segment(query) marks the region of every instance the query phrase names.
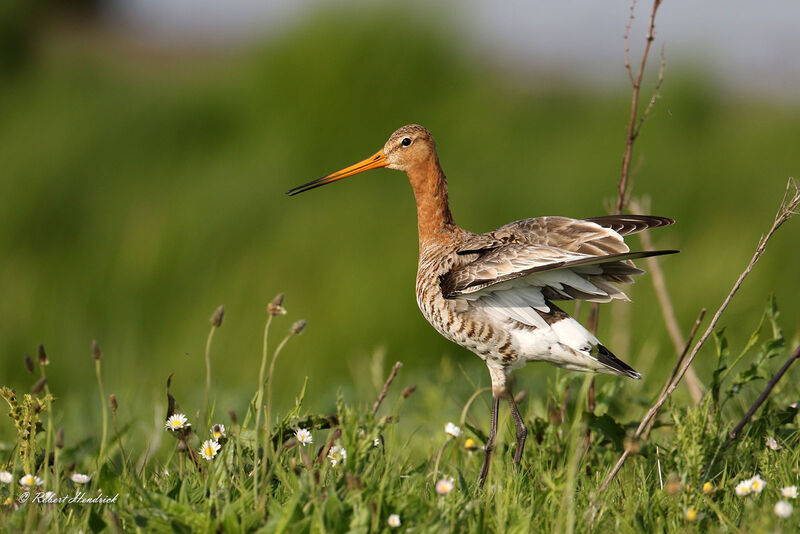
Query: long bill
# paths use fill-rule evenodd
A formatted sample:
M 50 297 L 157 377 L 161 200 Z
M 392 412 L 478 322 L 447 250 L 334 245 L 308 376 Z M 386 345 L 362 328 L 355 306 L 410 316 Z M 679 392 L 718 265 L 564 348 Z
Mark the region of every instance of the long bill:
M 368 158 L 338 171 L 296 187 L 289 190 L 287 194 L 291 196 L 319 187 L 368 170 L 377 168 L 386 167 L 388 164 L 384 151 L 382 149 Z

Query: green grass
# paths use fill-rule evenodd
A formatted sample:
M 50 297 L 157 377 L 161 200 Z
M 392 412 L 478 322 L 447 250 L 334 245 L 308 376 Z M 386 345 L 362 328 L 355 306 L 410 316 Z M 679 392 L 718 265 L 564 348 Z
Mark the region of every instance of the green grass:
M 389 394 L 375 415 L 369 402 L 355 401 L 340 393 L 333 413 L 316 414 L 304 407 L 310 391 L 305 383 L 291 410 L 274 414 L 272 426 L 255 425 L 257 409 L 263 405 L 257 391 L 235 420 L 216 412 L 201 420 L 200 406 L 183 405 L 170 393 L 171 382 L 185 379 L 178 373 L 167 381 L 165 412 L 158 417 L 144 448 L 131 425 L 118 426 L 116 409 L 108 439 L 66 446 L 57 437 L 50 415 L 58 414 L 61 392 L 15 395 L 3 388 L 20 434 L 2 467 L 15 475 L 15 483 L 0 486 L 3 523 L 8 531 L 32 531 L 251 532 L 389 532 L 388 516 L 398 514 L 402 531 L 433 532 L 623 531 L 642 532 L 692 530 L 770 532 L 795 526 L 796 519 L 782 519 L 773 513 L 774 504 L 782 499 L 780 488 L 798 483 L 797 383 L 784 379 L 736 441 L 727 443 L 728 432 L 788 352 L 773 298 L 742 352 L 729 348 L 724 332 L 716 333 L 716 370 L 709 391 L 697 406 L 668 402 L 650 439 L 641 443 L 606 492 L 599 493 L 600 484 L 628 442 L 636 422 L 617 418 L 620 404 L 632 403 L 646 409 L 618 379 L 599 382 L 594 413 L 586 412 L 589 375 L 559 373 L 545 391 L 529 394 L 521 407 L 531 434 L 519 470 L 512 465 L 514 430 L 507 412 L 501 411 L 499 444 L 485 489 L 475 488 L 486 436 L 488 392 L 460 413 L 432 411 L 430 406 L 448 406 L 446 395 L 438 382 L 423 381 L 411 392 L 403 368 L 388 389 Z M 42 502 L 16 483 L 28 472 L 47 479 L 42 488 L 61 498 L 111 498 L 111 503 Z M 226 421 L 219 452 L 209 461 L 198 454 L 202 442 L 210 438 L 210 426 Z M 763 491 L 743 497 L 735 495 L 735 485 L 756 475 L 767 481 Z M 191 427 L 183 430 L 165 430 L 164 419 L 177 413 L 186 413 Z M 310 430 L 314 443 L 302 447 L 293 435 L 299 427 Z M 334 465 L 327 456 L 331 446 L 344 447 L 347 459 Z M 443 431 L 449 416 L 463 431 L 454 438 Z M 440 480 L 452 481 L 452 491 L 443 495 L 436 491 Z M 92 479 L 85 485 L 71 481 L 74 473 L 88 474 Z M 372 363 L 376 377 L 385 373 L 380 357 Z M 212 367 L 222 365 L 225 356 L 212 353 Z M 781 445 L 778 451 L 766 446 L 770 436 Z M 256 486 L 254 472 L 260 472 L 261 485 Z M 278 318 L 272 329 L 286 327 Z M 295 326 L 285 339 L 297 336 Z M 43 462 L 50 455 L 50 470 Z

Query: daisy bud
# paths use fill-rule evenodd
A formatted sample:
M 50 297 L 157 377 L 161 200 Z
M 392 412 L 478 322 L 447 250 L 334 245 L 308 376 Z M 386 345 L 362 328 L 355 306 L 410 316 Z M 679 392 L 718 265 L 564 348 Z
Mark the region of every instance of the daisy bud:
M 235 412 L 232 408 L 228 409 L 229 416 L 231 420 L 234 425 L 238 424 L 238 419 Z
M 523 390 L 518 393 L 514 398 L 514 402 L 517 404 L 521 404 L 527 396 L 527 391 Z
M 34 365 L 30 355 L 26 354 L 25 354 L 24 358 L 24 362 L 25 368 L 29 373 L 34 374 Z
M 213 314 L 210 319 L 210 323 L 215 327 L 220 327 L 222 323 L 224 314 L 224 306 L 220 305 Z
M 282 305 L 284 298 L 284 293 L 280 293 L 267 305 L 267 312 L 271 315 L 281 315 L 286 313 L 286 311 Z
M 109 407 L 112 413 L 113 414 L 117 414 L 116 413 L 118 406 L 116 396 L 112 393 L 109 398 Z
M 34 395 L 38 395 L 43 389 L 47 382 L 47 377 L 45 376 L 40 379 L 32 386 L 31 390 Z
M 41 366 L 42 365 L 48 365 L 49 361 L 46 353 L 43 344 L 38 345 L 38 360 Z
M 100 360 L 102 356 L 100 348 L 96 340 L 92 340 L 92 355 L 94 359 L 94 360 L 98 361 Z
M 406 399 L 407 398 L 412 394 L 414 393 L 417 388 L 417 386 L 416 385 L 412 385 L 404 390 L 402 393 L 402 398 Z
M 291 329 L 291 333 L 295 335 L 299 334 L 303 331 L 306 326 L 307 323 L 305 319 L 297 321 L 292 325 Z
M 184 453 L 186 449 L 186 445 L 185 441 L 182 440 L 178 442 L 177 449 L 179 453 Z
M 55 447 L 58 449 L 62 449 L 64 445 L 64 433 L 63 428 L 58 428 L 57 433 L 56 431 Z

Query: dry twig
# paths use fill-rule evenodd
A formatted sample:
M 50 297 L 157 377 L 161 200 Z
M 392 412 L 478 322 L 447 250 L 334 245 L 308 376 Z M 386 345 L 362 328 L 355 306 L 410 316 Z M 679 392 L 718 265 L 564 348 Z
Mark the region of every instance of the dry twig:
M 661 407 L 680 382 L 699 351 L 713 331 L 723 313 L 742 284 L 762 255 L 768 242 L 776 230 L 794 215 L 800 204 L 800 191 L 794 179 L 790 178 L 787 183 L 786 190 L 780 206 L 771 228 L 760 240 L 751 260 L 735 282 L 731 290 L 714 315 L 709 325 L 688 356 L 685 360 L 676 376 L 670 380 L 655 404 L 650 409 L 642 420 L 634 436 L 634 441 L 640 437 L 645 429 L 655 417 Z M 599 488 L 598 492 L 602 493 L 621 468 L 631 451 L 629 446 L 622 454 L 617 463 Z
M 655 17 L 662 0 L 654 0 L 653 7 L 650 17 L 645 47 L 637 74 L 634 78 L 629 59 L 629 36 L 633 18 L 636 1 L 633 0 L 624 38 L 625 46 L 625 67 L 633 88 L 631 103 L 631 112 L 629 120 L 626 147 L 623 157 L 622 170 L 618 187 L 618 194 L 616 206 L 616 213 L 621 214 L 627 202 L 626 197 L 630 166 L 634 142 L 638 136 L 643 123 L 653 106 L 657 97 L 663 77 L 663 72 L 665 64 L 663 53 L 657 84 L 647 107 L 640 117 L 637 124 L 637 114 L 640 89 L 649 52 L 654 37 Z
M 678 355 L 684 354 L 688 348 L 684 348 L 686 344 L 683 338 L 667 287 L 664 275 L 657 258 L 652 257 L 646 259 L 654 290 L 656 294 L 668 332 Z M 692 366 L 687 371 L 686 381 L 687 387 L 694 403 L 699 403 L 703 393 L 703 386 Z M 644 250 L 655 250 L 648 232 L 641 232 L 639 236 Z M 643 209 L 640 203 L 634 199 L 631 203 L 631 212 L 636 213 L 644 213 L 648 209 Z
M 373 406 L 372 411 L 373 416 L 376 414 L 380 406 L 386 395 L 388 390 L 398 371 L 402 367 L 403 363 L 397 361 L 393 367 L 380 393 Z
M 800 357 L 800 344 L 777 373 L 771 378 L 764 390 L 742 419 L 729 434 L 728 444 L 735 440 L 738 435 L 744 427 L 750 420 L 754 414 L 763 403 L 777 383 L 788 370 L 791 365 Z

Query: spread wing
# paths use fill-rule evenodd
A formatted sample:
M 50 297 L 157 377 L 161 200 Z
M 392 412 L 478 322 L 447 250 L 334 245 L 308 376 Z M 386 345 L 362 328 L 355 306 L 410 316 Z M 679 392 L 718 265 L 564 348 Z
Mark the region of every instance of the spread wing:
M 459 255 L 476 254 L 476 258 L 455 268 L 441 278 L 442 293 L 447 298 L 459 297 L 474 300 L 498 291 L 516 289 L 533 307 L 547 311 L 545 300 L 579 299 L 604 302 L 616 298 L 627 299 L 626 295 L 613 284 L 633 282 L 632 276 L 644 272 L 634 266 L 630 259 L 673 253 L 678 251 L 652 251 L 630 252 L 622 236 L 655 226 L 661 226 L 673 223 L 671 219 L 646 216 L 609 216 L 586 220 L 578 220 L 561 217 L 544 217 L 514 222 L 489 233 L 475 236 L 462 245 Z
M 621 253 L 630 251 L 622 237 L 648 229 L 673 224 L 675 220 L 664 217 L 643 215 L 608 215 L 583 220 L 556 216 L 532 218 L 513 222 L 485 234 L 476 235 L 462 246 L 459 254 L 467 254 L 487 251 L 511 243 L 552 246 L 563 250 L 595 255 Z

